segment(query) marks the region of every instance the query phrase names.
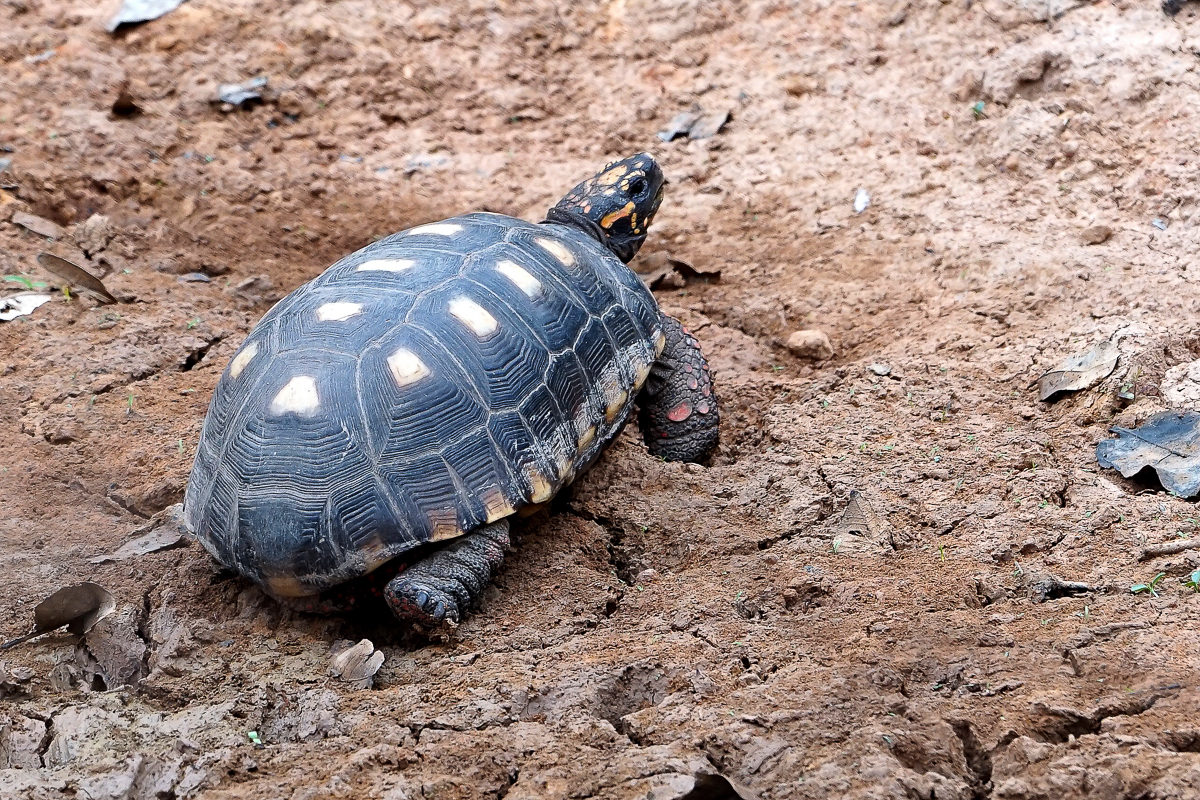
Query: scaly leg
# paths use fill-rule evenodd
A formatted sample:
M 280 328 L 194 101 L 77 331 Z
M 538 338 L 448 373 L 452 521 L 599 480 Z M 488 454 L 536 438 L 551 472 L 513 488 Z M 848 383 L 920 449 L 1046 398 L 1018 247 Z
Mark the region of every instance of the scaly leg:
M 717 446 L 719 437 L 719 413 L 708 365 L 696 339 L 689 334 L 677 320 L 664 314 L 663 321 L 666 344 L 637 400 L 640 410 L 639 423 L 650 452 L 667 460 L 698 462 L 708 457 Z
M 398 619 L 435 627 L 446 621 L 458 623 L 468 608 L 477 602 L 504 558 L 505 550 L 510 545 L 508 520 L 502 520 L 493 524 L 481 527 L 421 560 L 403 571 L 387 584 L 383 595 Z

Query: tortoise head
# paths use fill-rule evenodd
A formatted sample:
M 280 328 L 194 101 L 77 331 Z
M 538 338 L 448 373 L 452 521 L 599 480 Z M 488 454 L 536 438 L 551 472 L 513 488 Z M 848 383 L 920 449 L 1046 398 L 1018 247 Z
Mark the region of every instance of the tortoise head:
M 650 154 L 640 153 L 608 165 L 596 175 L 573 188 L 547 215 L 547 221 L 574 224 L 595 234 L 602 231 L 600 238 L 618 258 L 627 263 L 635 256 L 645 239 L 647 232 L 661 201 L 665 180 L 662 170 Z

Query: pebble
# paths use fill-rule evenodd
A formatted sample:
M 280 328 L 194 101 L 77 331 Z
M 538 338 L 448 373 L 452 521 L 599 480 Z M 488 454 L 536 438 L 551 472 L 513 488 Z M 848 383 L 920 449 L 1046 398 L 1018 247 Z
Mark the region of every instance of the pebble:
M 798 357 L 819 360 L 833 358 L 835 351 L 827 335 L 821 330 L 797 330 L 789 336 L 786 342 L 786 346 L 789 351 Z
M 657 570 L 650 568 L 640 571 L 636 577 L 636 583 L 643 584 L 653 582 L 659 580 L 660 574 Z
M 870 195 L 865 189 L 859 188 L 856 192 L 853 203 L 853 206 L 855 214 L 861 214 L 869 206 L 870 200 Z
M 1109 226 L 1103 225 L 1094 225 L 1081 231 L 1080 236 L 1081 242 L 1086 245 L 1093 245 L 1100 244 L 1108 240 L 1112 234 L 1112 230 Z

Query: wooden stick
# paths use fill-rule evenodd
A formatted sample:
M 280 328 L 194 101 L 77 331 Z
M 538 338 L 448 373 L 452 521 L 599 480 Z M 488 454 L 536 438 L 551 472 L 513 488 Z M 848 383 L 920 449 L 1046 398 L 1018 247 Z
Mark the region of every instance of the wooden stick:
M 1144 561 L 1161 556 L 1174 554 L 1193 549 L 1200 549 L 1200 539 L 1183 539 L 1175 541 L 1147 546 L 1139 553 L 1138 561 Z

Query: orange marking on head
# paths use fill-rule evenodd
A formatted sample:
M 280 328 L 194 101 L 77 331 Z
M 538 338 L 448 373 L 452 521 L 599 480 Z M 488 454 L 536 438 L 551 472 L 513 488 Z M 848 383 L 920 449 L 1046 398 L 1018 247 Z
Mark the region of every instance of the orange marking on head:
M 600 226 L 605 229 L 609 228 L 619 220 L 629 216 L 634 212 L 635 206 L 634 202 L 628 202 L 625 206 L 618 210 L 610 213 L 601 219 Z

